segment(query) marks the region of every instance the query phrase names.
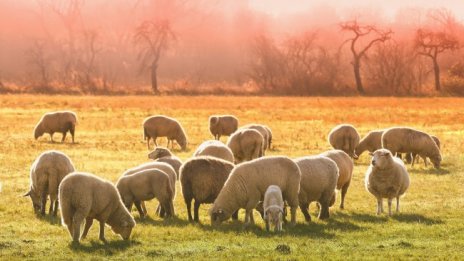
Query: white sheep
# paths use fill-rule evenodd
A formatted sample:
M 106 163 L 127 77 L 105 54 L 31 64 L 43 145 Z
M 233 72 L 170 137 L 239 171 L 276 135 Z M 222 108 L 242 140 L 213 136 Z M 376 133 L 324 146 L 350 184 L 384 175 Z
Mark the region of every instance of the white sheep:
M 210 140 L 203 142 L 197 149 L 194 153 L 193 156 L 197 157 L 198 156 L 210 156 L 222 159 L 233 163 L 234 161 L 234 157 L 233 153 L 229 147 L 228 147 L 223 143 L 219 141 L 215 140 Z
M 235 116 L 231 115 L 213 115 L 209 117 L 209 128 L 211 133 L 217 141 L 218 140 L 219 140 L 221 136 L 229 136 L 237 130 L 238 126 L 238 120 Z
M 272 141 L 272 133 L 269 127 L 265 125 L 261 124 L 248 124 L 243 126 L 238 130 L 251 129 L 258 131 L 262 136 L 263 138 L 263 156 L 265 155 L 265 151 L 269 148 Z
M 282 229 L 282 223 L 284 211 L 283 212 L 284 206 L 284 202 L 282 196 L 282 191 L 278 186 L 272 185 L 267 188 L 267 189 L 264 195 L 263 205 L 264 213 L 264 218 L 266 226 L 266 230 L 269 231 L 270 229 L 270 224 L 274 224 L 274 230 L 280 232 Z
M 242 129 L 238 130 L 230 136 L 227 142 L 227 146 L 230 148 L 234 155 L 235 163 L 239 163 L 250 160 L 258 158 L 263 156 L 263 146 L 264 140 L 262 135 L 257 131 L 253 129 Z
M 110 182 L 102 179 L 92 174 L 79 172 L 74 172 L 63 179 L 59 187 L 59 200 L 61 211 L 62 224 L 67 227 L 72 239 L 76 243 L 85 238 L 95 218 L 100 224 L 100 232 L 99 239 L 106 242 L 104 234 L 105 224 L 109 224 L 114 232 L 118 234 L 125 240 L 129 238 L 132 230 L 136 223 L 133 218 L 124 206 L 120 196 L 115 186 Z M 85 225 L 82 237 L 80 233 L 81 224 L 85 219 Z
M 58 188 L 60 183 L 66 175 L 75 171 L 74 165 L 68 156 L 59 151 L 53 150 L 42 152 L 33 163 L 30 170 L 30 190 L 23 196 L 30 196 L 32 201 L 34 210 L 41 213 L 43 216 L 45 213 L 45 209 L 48 195 L 50 198 L 50 202 L 49 213 L 55 216 L 57 215 L 58 203 Z
M 338 149 L 342 150 L 352 157 L 352 158 L 357 159 L 359 155 L 355 154 L 355 148 L 359 145 L 360 138 L 359 134 L 353 125 L 347 124 L 338 125 L 331 130 L 328 136 L 329 143 L 334 149 Z
M 174 140 L 178 143 L 182 150 L 186 150 L 187 146 L 187 137 L 184 130 L 179 122 L 175 119 L 166 116 L 160 115 L 147 117 L 143 122 L 144 138 L 147 142 L 147 147 L 149 150 L 150 139 L 153 139 L 156 147 L 158 146 L 156 141 L 157 137 L 167 137 L 168 141 L 167 147 L 169 147 L 169 143 L 171 142 L 172 149 L 174 146 L 173 142 Z
M 182 162 L 177 156 L 173 155 L 171 151 L 169 149 L 162 147 L 158 147 L 152 151 L 148 153 L 148 158 L 154 160 L 154 161 L 163 162 L 170 164 L 174 169 L 176 171 L 177 179 L 179 179 L 179 170 L 182 164 Z
M 77 122 L 77 117 L 75 113 L 71 111 L 57 111 L 55 112 L 51 112 L 44 114 L 40 120 L 35 127 L 34 132 L 34 137 L 36 140 L 40 137 L 45 133 L 49 133 L 51 142 L 54 142 L 53 138 L 54 132 L 59 132 L 63 134 L 61 142 L 64 142 L 67 132 L 69 131 L 72 137 L 72 143 L 74 143 L 74 139 L 75 129 Z
M 386 149 L 379 149 L 373 153 L 373 156 L 371 164 L 368 169 L 365 176 L 365 187 L 370 193 L 376 197 L 377 201 L 377 214 L 383 213 L 383 198 L 388 198 L 389 215 L 392 215 L 391 209 L 392 199 L 395 198 L 397 203 L 396 207 L 396 211 L 399 212 L 399 199 L 406 191 L 410 185 L 409 175 L 403 162 L 401 159 L 394 157 L 390 151 Z

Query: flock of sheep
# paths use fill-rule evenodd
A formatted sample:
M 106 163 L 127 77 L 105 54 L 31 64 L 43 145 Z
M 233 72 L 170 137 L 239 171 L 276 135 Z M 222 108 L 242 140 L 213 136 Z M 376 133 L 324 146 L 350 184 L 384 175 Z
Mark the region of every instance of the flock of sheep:
M 184 151 L 188 144 L 187 137 L 180 123 L 175 119 L 160 115 L 146 118 L 143 122 L 143 135 L 149 150 L 151 138 L 155 144 L 155 149 L 148 154 L 148 158 L 153 160 L 125 171 L 115 184 L 89 173 L 76 172 L 72 162 L 64 153 L 53 150 L 44 152 L 33 162 L 30 173 L 30 190 L 24 196 L 30 196 L 35 211 L 45 215 L 46 199 L 50 198 L 50 214 L 56 215 L 60 204 L 62 224 L 67 227 L 74 243 L 86 237 L 94 219 L 100 222 L 100 239 L 105 242 L 104 229 L 106 223 L 124 239 L 128 239 L 136 223 L 130 212 L 134 204 L 142 219 L 148 214 L 144 202 L 155 198 L 160 202 L 156 212 L 161 217 L 168 218 L 176 215 L 173 203 L 176 193 L 176 180 L 180 181 L 189 221 L 199 222 L 199 204 L 213 204 L 209 212 L 212 224 L 218 224 L 230 218 L 237 220 L 239 208 L 245 209 L 245 225 L 254 224 L 253 209 L 257 209 L 265 221 L 267 231 L 272 226 L 279 232 L 286 217 L 286 208 L 290 208 L 290 224 L 295 226 L 297 207 L 301 209 L 306 221 L 311 220 L 308 210 L 310 203 L 316 201 L 320 208 L 318 219 L 329 219 L 329 208 L 335 204 L 337 191 L 341 191 L 340 209 L 345 208 L 345 197 L 350 184 L 354 165 L 352 159 L 357 159 L 366 149 L 373 157 L 365 177 L 365 187 L 377 200 L 377 215 L 383 212 L 382 199 L 387 198 L 390 216 L 392 200 L 396 199 L 396 211 L 399 211 L 399 199 L 409 187 L 409 175 L 400 155 L 404 153 L 413 165 L 418 154 L 426 163 L 429 158 L 436 168 L 441 167 L 440 140 L 428 134 L 411 128 L 397 127 L 369 132 L 362 140 L 354 127 L 347 124 L 336 126 L 329 134 L 329 142 L 334 149 L 317 155 L 291 159 L 285 156 L 264 156 L 271 147 L 273 137 L 270 127 L 259 124 L 252 124 L 239 127 L 237 118 L 229 115 L 209 117 L 210 130 L 215 139 L 203 142 L 196 150 L 191 158 L 183 162 L 167 148 L 157 146 L 157 137 L 166 137 L 173 148 L 175 140 Z M 74 143 L 74 134 L 77 118 L 75 113 L 67 111 L 46 113 L 35 127 L 34 135 L 36 139 L 48 132 L 53 142 L 53 132 L 63 133 L 62 143 L 69 130 Z M 230 136 L 226 144 L 219 140 L 221 136 Z M 79 232 L 85 219 L 84 233 Z M 193 218 L 191 211 L 192 200 L 194 203 Z

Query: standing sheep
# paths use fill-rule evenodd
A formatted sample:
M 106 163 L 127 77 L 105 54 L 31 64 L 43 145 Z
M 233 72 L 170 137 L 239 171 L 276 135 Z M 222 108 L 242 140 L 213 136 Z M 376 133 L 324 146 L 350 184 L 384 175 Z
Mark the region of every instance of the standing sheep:
M 157 137 L 167 137 L 168 141 L 167 147 L 169 147 L 169 142 L 171 142 L 172 149 L 174 146 L 173 142 L 174 140 L 180 145 L 181 149 L 185 151 L 187 147 L 187 138 L 183 128 L 180 123 L 176 120 L 172 118 L 166 116 L 160 115 L 147 117 L 143 122 L 144 138 L 147 142 L 147 148 L 149 148 L 150 139 L 154 139 L 155 147 L 157 147 L 157 143 L 156 141 Z
M 258 158 L 263 156 L 263 144 L 264 140 L 262 135 L 258 131 L 251 129 L 242 129 L 237 131 L 229 137 L 227 145 L 233 153 L 235 161 L 235 163 L 239 163 L 250 160 Z
M 439 148 L 431 136 L 424 132 L 416 130 L 411 128 L 405 127 L 392 127 L 394 128 L 387 129 L 382 136 L 382 147 L 389 150 L 394 156 L 398 153 L 411 153 L 416 154 L 423 158 L 430 158 L 435 168 L 440 168 L 440 164 L 442 159 Z M 412 160 L 411 166 L 414 166 L 414 160 Z
M 299 205 L 301 210 L 304 215 L 307 222 L 312 221 L 308 211 L 309 206 L 311 202 L 316 201 L 318 202 L 320 206 L 319 219 L 325 219 L 329 218 L 329 207 L 333 205 L 335 201 L 335 191 L 339 175 L 339 171 L 336 163 L 332 160 L 323 156 L 309 156 L 296 159 L 295 161 L 301 172 L 301 179 L 299 195 Z
M 39 211 L 43 215 L 45 215 L 45 209 L 48 195 L 50 197 L 50 201 L 49 214 L 57 215 L 58 203 L 58 188 L 60 183 L 66 175 L 75 171 L 72 161 L 62 152 L 54 150 L 42 152 L 33 163 L 30 170 L 30 190 L 23 196 L 30 196 L 32 201 L 34 210 Z
M 386 149 L 379 149 L 373 153 L 373 159 L 366 173 L 365 180 L 365 186 L 368 191 L 377 198 L 377 213 L 378 215 L 383 212 L 383 198 L 388 198 L 389 216 L 392 215 L 391 209 L 392 199 L 395 198 L 397 202 L 396 211 L 399 212 L 399 198 L 405 193 L 408 188 L 410 183 L 409 176 L 403 161 L 393 156 L 391 152 Z
M 222 159 L 233 163 L 234 161 L 234 156 L 230 148 L 228 147 L 223 143 L 219 141 L 215 140 L 210 140 L 202 143 L 193 154 L 195 157 L 200 156 L 210 156 Z
M 50 141 L 54 143 L 53 137 L 54 133 L 59 132 L 63 134 L 61 142 L 63 143 L 66 137 L 67 132 L 69 131 L 72 137 L 72 144 L 74 141 L 75 127 L 77 123 L 77 117 L 75 113 L 71 111 L 58 111 L 56 112 L 51 112 L 44 114 L 40 120 L 35 127 L 34 132 L 34 137 L 36 140 L 44 134 L 44 133 L 48 133 L 50 136 Z
M 62 224 L 66 225 L 73 240 L 76 243 L 85 238 L 95 218 L 100 222 L 100 232 L 99 239 L 106 242 L 104 234 L 105 223 L 109 224 L 114 232 L 118 234 L 125 240 L 129 238 L 132 230 L 136 223 L 133 218 L 124 206 L 120 196 L 114 185 L 110 182 L 88 173 L 74 172 L 64 178 L 59 187 L 59 199 L 62 216 Z M 80 234 L 81 225 L 85 218 L 85 227 L 82 236 Z
M 180 180 L 182 188 L 182 192 L 187 208 L 188 218 L 190 222 L 194 221 L 199 223 L 199 218 L 198 211 L 201 204 L 212 204 L 217 197 L 234 166 L 232 163 L 221 159 L 207 156 L 202 156 L 190 159 L 183 164 L 180 170 Z M 191 203 L 193 199 L 195 200 L 194 205 L 194 216 L 192 220 L 191 212 Z
M 381 148 L 382 148 L 382 140 L 381 138 L 384 131 L 385 130 L 374 130 L 367 133 L 365 137 L 363 137 L 357 146 L 355 150 L 355 153 L 358 157 L 367 150 L 367 151 L 372 153 L 373 152 Z
M 170 164 L 174 169 L 176 171 L 177 179 L 179 179 L 179 170 L 182 164 L 182 162 L 177 156 L 173 155 L 169 149 L 162 147 L 157 147 L 152 151 L 148 154 L 148 158 L 159 162 L 164 162 Z
M 352 159 L 344 151 L 338 150 L 330 150 L 319 155 L 332 159 L 336 163 L 339 170 L 339 175 L 337 183 L 337 190 L 341 190 L 341 199 L 340 208 L 344 210 L 344 206 L 345 198 L 346 194 L 351 182 L 354 165 Z
M 329 142 L 334 149 L 338 149 L 342 150 L 348 154 L 351 158 L 357 159 L 359 155 L 355 154 L 355 148 L 359 145 L 360 138 L 359 134 L 353 125 L 347 124 L 342 124 L 333 128 L 330 132 L 328 136 Z
M 409 163 L 412 163 L 412 159 L 416 160 L 417 164 L 419 161 L 419 157 L 418 159 L 417 154 L 407 154 L 410 155 L 407 159 L 408 164 Z M 440 150 L 441 150 L 441 143 L 437 136 L 431 135 L 431 137 L 434 141 Z M 424 160 L 423 158 L 426 168 L 427 166 L 427 158 L 425 158 Z
M 263 156 L 265 155 L 265 151 L 269 148 L 270 148 L 270 143 L 272 140 L 272 134 L 270 128 L 265 125 L 259 124 L 247 124 L 249 125 L 242 126 L 239 130 L 252 129 L 257 131 L 262 135 L 263 139 Z
M 270 185 L 267 189 L 265 193 L 263 203 L 264 213 L 264 217 L 266 225 L 266 230 L 269 231 L 270 229 L 270 224 L 274 224 L 274 230 L 280 232 L 282 229 L 282 223 L 284 211 L 283 212 L 284 206 L 284 202 L 282 197 L 282 193 L 279 187 L 274 185 Z
M 159 169 L 147 169 L 131 175 L 121 177 L 117 182 L 116 187 L 120 194 L 123 202 L 129 211 L 134 203 L 141 217 L 146 217 L 141 207 L 141 202 L 150 200 L 156 197 L 167 214 L 163 217 L 171 217 L 174 212 L 173 202 L 174 194 L 172 190 L 171 182 L 169 176 Z
M 257 205 L 259 201 L 263 200 L 265 192 L 270 185 L 276 185 L 281 189 L 283 198 L 291 208 L 291 224 L 296 225 L 296 211 L 298 207 L 298 193 L 300 189 L 300 180 L 301 176 L 299 168 L 292 160 L 287 157 L 281 156 L 273 156 L 271 157 L 264 157 L 240 164 L 235 166 L 215 201 L 213 206 L 210 211 L 212 224 L 218 224 L 228 219 L 234 213 L 241 208 L 245 208 L 246 212 L 245 217 L 245 224 L 247 225 L 254 222 L 252 218 L 252 211 Z
M 220 140 L 221 135 L 222 136 L 229 136 L 237 130 L 238 126 L 238 120 L 235 116 L 229 115 L 213 115 L 209 117 L 209 128 L 211 133 L 214 137 L 216 140 Z

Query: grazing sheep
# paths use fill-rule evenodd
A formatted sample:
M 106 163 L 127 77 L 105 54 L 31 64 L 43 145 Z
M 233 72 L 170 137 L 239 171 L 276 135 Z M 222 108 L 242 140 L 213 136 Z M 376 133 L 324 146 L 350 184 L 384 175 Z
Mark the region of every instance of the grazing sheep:
M 392 153 L 386 149 L 379 149 L 373 153 L 373 159 L 366 173 L 365 180 L 365 186 L 368 191 L 377 198 L 377 214 L 383 213 L 383 205 L 382 198 L 388 198 L 389 215 L 391 216 L 391 209 L 392 199 L 395 198 L 397 202 L 396 211 L 399 212 L 399 199 L 406 191 L 410 185 L 409 175 L 402 160 L 392 156 Z
M 417 154 L 407 154 L 408 157 L 406 158 L 408 163 L 412 163 L 412 159 L 416 160 L 417 164 L 419 161 L 419 157 L 418 159 Z M 431 137 L 434 141 L 440 150 L 441 150 L 441 143 L 437 136 L 431 135 Z M 426 168 L 427 166 L 427 158 L 425 158 L 424 160 L 423 158 Z
M 319 219 L 325 219 L 329 218 L 329 207 L 333 205 L 335 201 L 335 191 L 339 175 L 339 171 L 336 163 L 328 157 L 320 156 L 308 156 L 295 159 L 296 163 L 300 169 L 301 173 L 301 178 L 299 196 L 299 205 L 301 210 L 304 215 L 307 222 L 311 221 L 311 218 L 308 212 L 308 209 L 311 202 L 316 201 L 318 202 L 320 206 Z
M 373 152 L 381 148 L 382 148 L 382 140 L 381 138 L 384 131 L 385 130 L 375 130 L 368 132 L 365 137 L 363 137 L 357 146 L 355 150 L 355 154 L 359 157 L 363 153 L 366 151 Z
M 181 149 L 185 151 L 187 147 L 187 138 L 183 128 L 180 123 L 176 120 L 172 118 L 166 116 L 160 115 L 147 117 L 143 122 L 144 138 L 147 142 L 147 148 L 149 148 L 150 139 L 154 139 L 155 147 L 157 147 L 157 143 L 156 141 L 157 137 L 167 137 L 168 141 L 167 147 L 169 147 L 169 142 L 171 142 L 172 149 L 174 146 L 173 142 L 174 140 L 180 145 Z
M 336 163 L 339 170 L 339 175 L 336 188 L 341 191 L 341 199 L 340 208 L 344 210 L 345 197 L 352 178 L 353 169 L 354 167 L 352 159 L 344 151 L 338 150 L 330 150 L 319 155 L 332 159 Z
M 199 218 L 198 211 L 201 204 L 208 204 L 213 203 L 223 186 L 234 166 L 232 163 L 218 158 L 206 156 L 191 158 L 183 164 L 180 170 L 180 180 L 182 188 L 182 192 L 187 208 L 189 222 L 199 222 Z M 191 203 L 193 199 L 195 200 L 194 205 L 194 216 L 192 220 L 191 212 Z
M 213 206 L 210 212 L 212 224 L 217 224 L 228 219 L 236 211 L 241 208 L 245 208 L 246 212 L 245 219 L 245 224 L 247 225 L 254 222 L 252 218 L 252 211 L 257 205 L 260 200 L 263 200 L 265 192 L 270 185 L 277 185 L 281 189 L 283 198 L 291 208 L 291 224 L 296 225 L 296 211 L 298 207 L 298 193 L 300 189 L 300 180 L 301 176 L 299 168 L 292 160 L 287 157 L 281 156 L 273 156 L 271 157 L 264 157 L 240 164 L 235 166 L 215 201 Z
M 134 203 L 141 217 L 146 217 L 141 207 L 141 202 L 150 200 L 156 197 L 167 214 L 163 217 L 171 217 L 174 212 L 173 202 L 174 194 L 172 188 L 171 181 L 168 175 L 164 172 L 158 169 L 151 169 L 147 169 L 128 176 L 122 176 L 117 182 L 116 186 L 121 196 L 122 201 L 129 211 Z
M 264 140 L 262 135 L 258 131 L 251 129 L 242 129 L 238 130 L 230 136 L 228 140 L 227 145 L 233 153 L 234 158 L 236 163 L 240 163 L 246 161 L 258 158 L 263 156 L 263 144 Z
M 33 163 L 30 170 L 30 190 L 23 196 L 30 196 L 33 204 L 33 207 L 36 212 L 40 211 L 41 215 L 45 215 L 45 209 L 48 195 L 50 198 L 49 214 L 57 215 L 58 203 L 58 188 L 60 183 L 66 175 L 75 171 L 72 161 L 62 152 L 54 150 L 50 150 L 42 153 Z
M 177 179 L 179 179 L 179 170 L 182 164 L 182 161 L 177 157 L 173 155 L 169 149 L 162 147 L 157 147 L 152 151 L 148 154 L 148 158 L 159 162 L 164 162 L 170 164 L 174 169 L 176 171 Z
M 114 185 L 110 182 L 102 179 L 92 174 L 79 172 L 75 172 L 65 177 L 62 181 L 59 187 L 59 200 L 62 216 L 62 224 L 66 225 L 74 242 L 78 243 L 80 239 L 85 238 L 95 218 L 100 222 L 100 232 L 99 239 L 106 242 L 104 234 L 105 223 L 111 226 L 112 230 L 119 235 L 125 240 L 129 238 L 132 230 L 136 223 L 133 218 L 124 206 L 120 196 Z M 82 236 L 80 236 L 80 227 L 85 218 L 85 227 Z
M 360 139 L 359 133 L 357 131 L 352 125 L 346 124 L 342 124 L 333 128 L 330 132 L 328 136 L 329 142 L 334 149 L 338 149 L 342 150 L 348 154 L 351 158 L 357 159 L 359 155 L 355 154 L 355 148 L 358 146 Z
M 266 125 L 258 124 L 250 124 L 243 126 L 239 129 L 241 130 L 250 129 L 256 130 L 262 135 L 263 139 L 263 156 L 265 155 L 265 151 L 269 148 L 269 141 L 272 140 L 272 134 L 270 130 Z
M 279 187 L 274 185 L 270 185 L 267 189 L 265 193 L 263 203 L 264 213 L 264 217 L 266 225 L 266 230 L 269 231 L 270 229 L 270 224 L 274 224 L 274 230 L 279 232 L 282 230 L 282 226 L 284 203 L 282 196 L 282 193 Z
M 229 115 L 212 115 L 209 119 L 209 128 L 211 133 L 217 141 L 218 140 L 219 140 L 221 136 L 229 136 L 237 130 L 238 126 L 238 120 L 235 116 Z
M 44 114 L 40 120 L 35 127 L 34 132 L 34 137 L 36 140 L 40 137 L 45 133 L 49 133 L 51 142 L 54 142 L 53 137 L 54 133 L 59 132 L 63 134 L 61 142 L 64 142 L 67 132 L 69 131 L 72 137 L 72 144 L 74 141 L 75 127 L 77 123 L 77 117 L 75 113 L 70 111 L 58 111 L 56 112 L 51 112 Z
M 405 127 L 392 127 L 394 128 L 387 129 L 382 136 L 382 147 L 389 150 L 394 156 L 397 153 L 411 153 L 416 154 L 423 158 L 430 158 L 435 168 L 440 168 L 440 164 L 442 159 L 439 148 L 431 136 L 424 132 L 416 130 L 411 128 Z M 414 160 L 412 160 L 411 166 L 414 166 Z
M 173 201 L 176 193 L 176 182 L 177 176 L 175 171 L 172 166 L 167 163 L 163 162 L 155 161 L 156 162 L 151 162 L 145 163 L 133 168 L 129 169 L 128 170 L 124 172 L 122 176 L 127 176 L 132 175 L 141 171 L 149 169 L 156 169 L 160 170 L 168 175 L 170 182 L 171 188 L 173 192 Z M 165 211 L 160 204 L 158 207 L 156 212 L 161 216 L 164 216 Z M 141 204 L 142 209 L 145 215 L 147 214 L 146 206 L 145 205 L 144 201 L 142 201 Z M 175 214 L 174 212 L 173 215 Z
M 193 154 L 195 156 L 210 156 L 222 159 L 233 163 L 234 161 L 234 156 L 230 148 L 228 147 L 223 143 L 219 141 L 214 140 L 210 140 L 202 143 Z

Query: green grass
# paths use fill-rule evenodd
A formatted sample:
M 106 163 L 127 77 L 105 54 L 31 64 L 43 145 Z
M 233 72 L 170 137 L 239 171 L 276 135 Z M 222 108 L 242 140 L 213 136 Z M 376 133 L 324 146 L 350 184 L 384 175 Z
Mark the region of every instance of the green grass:
M 453 260 L 464 259 L 464 226 L 463 221 L 464 193 L 464 99 L 444 98 L 411 99 L 393 98 L 297 98 L 227 97 L 112 97 L 26 96 L 0 96 L 0 180 L 2 187 L 0 194 L 0 259 L 60 259 L 90 259 L 94 260 L 121 259 L 291 259 L 366 259 L 370 260 L 387 259 L 440 259 Z M 98 223 L 94 223 L 87 238 L 78 246 L 73 246 L 69 235 L 58 218 L 34 216 L 30 200 L 20 196 L 28 190 L 30 165 L 43 150 L 58 149 L 69 155 L 78 170 L 90 172 L 115 182 L 123 171 L 138 164 L 148 161 L 146 145 L 142 140 L 141 122 L 147 115 L 164 114 L 180 119 L 189 137 L 189 152 L 174 151 L 183 159 L 187 159 L 202 141 L 211 138 L 207 124 L 209 114 L 230 113 L 239 117 L 241 125 L 257 121 L 268 125 L 273 129 L 275 149 L 268 155 L 286 155 L 294 157 L 319 153 L 329 148 L 325 137 L 334 125 L 344 122 L 353 123 L 363 135 L 372 129 L 401 125 L 417 127 L 440 137 L 443 145 L 443 160 L 442 169 L 425 168 L 423 163 L 408 168 L 411 178 L 411 186 L 401 201 L 401 213 L 393 216 L 375 215 L 376 201 L 364 188 L 364 175 L 370 158 L 365 153 L 355 164 L 354 177 L 348 192 L 344 211 L 333 206 L 329 221 L 316 220 L 317 208 L 311 205 L 312 222 L 308 224 L 303 221 L 303 216 L 298 210 L 298 225 L 292 228 L 285 227 L 281 234 L 267 233 L 259 215 L 255 214 L 256 226 L 244 228 L 242 211 L 239 222 L 228 221 L 219 227 L 211 227 L 207 213 L 210 205 L 203 205 L 200 209 L 201 224 L 188 224 L 185 205 L 179 188 L 175 203 L 177 218 L 165 221 L 154 215 L 156 202 L 147 203 L 149 218 L 142 220 L 133 212 L 137 224 L 129 241 L 123 241 L 107 227 L 105 234 L 110 243 L 104 244 L 98 240 Z M 48 136 L 35 141 L 32 136 L 33 127 L 44 112 L 59 109 L 72 109 L 78 113 L 79 123 L 76 133 L 77 144 L 69 144 L 69 136 L 66 144 L 48 143 Z M 62 137 L 56 134 L 57 141 Z

